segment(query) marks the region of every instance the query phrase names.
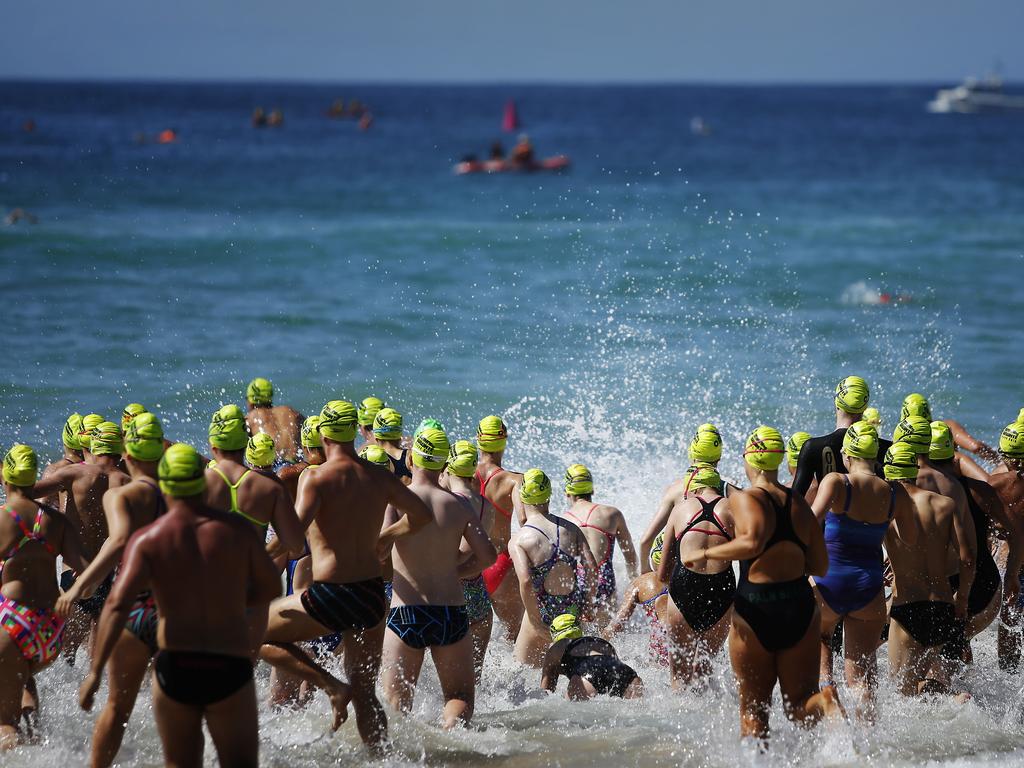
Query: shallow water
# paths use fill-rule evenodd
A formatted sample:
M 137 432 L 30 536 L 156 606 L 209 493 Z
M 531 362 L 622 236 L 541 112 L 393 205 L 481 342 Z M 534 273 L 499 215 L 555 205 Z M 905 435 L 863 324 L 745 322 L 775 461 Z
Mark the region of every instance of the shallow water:
M 832 429 L 831 388 L 846 373 L 864 374 L 889 430 L 905 393 L 923 391 L 938 414 L 955 416 L 989 442 L 1024 403 L 1018 365 L 1024 307 L 1024 134 L 1018 119 L 927 115 L 922 88 L 615 88 L 85 85 L 0 83 L 0 213 L 19 205 L 40 216 L 39 224 L 0 227 L 7 364 L 0 373 L 0 444 L 27 441 L 55 457 L 62 421 L 71 409 L 112 414 L 138 399 L 162 416 L 170 436 L 201 443 L 210 413 L 223 402 L 240 401 L 252 375 L 271 377 L 281 399 L 309 413 L 332 397 L 382 396 L 405 412 L 407 425 L 436 415 L 460 438 L 487 412 L 501 412 L 512 432 L 506 463 L 542 466 L 555 478 L 575 460 L 594 469 L 600 499 L 621 506 L 638 537 L 664 486 L 683 469 L 682 449 L 697 423 L 715 421 L 726 439 L 723 474 L 739 479 L 741 438 L 760 422 L 819 434 Z M 598 701 L 572 706 L 531 693 L 536 683 L 499 648 L 491 655 L 473 729 L 446 735 L 434 727 L 439 697 L 428 666 L 412 719 L 391 718 L 399 765 L 791 765 L 916 765 L 932 761 L 961 766 L 1024 763 L 1023 681 L 998 671 L 992 631 L 975 643 L 978 662 L 965 681 L 976 697 L 967 705 L 903 701 L 882 690 L 880 727 L 796 731 L 774 712 L 775 744 L 767 757 L 738 744 L 735 694 L 725 657 L 716 661 L 717 688 L 705 696 L 674 696 L 665 689 L 666 672 L 645 664 L 646 639 L 638 633 L 617 644 L 649 684 L 643 703 Z M 267 765 L 363 764 L 353 725 L 326 737 L 327 704 L 319 697 L 306 713 L 263 713 L 263 759 Z M 574 166 L 566 175 L 455 178 L 449 168 L 466 151 L 482 152 L 497 135 L 503 102 L 514 96 L 540 154 L 571 154 Z M 58 665 L 40 677 L 48 729 L 45 744 L 0 759 L 10 765 L 82 765 L 93 719 L 72 706 L 80 673 Z M 160 750 L 144 692 L 121 754 L 122 765 L 158 765 Z M 321 116 L 335 97 L 359 97 L 373 106 L 378 120 L 368 134 Z M 280 131 L 251 130 L 247 115 L 256 104 L 282 106 L 288 122 Z M 182 133 L 176 146 L 134 145 L 131 134 L 172 125 Z M 699 113 L 714 128 L 711 137 L 690 136 L 689 119 Z M 908 303 L 877 303 L 886 294 L 911 296 Z M 40 126 L 32 136 L 18 130 L 29 116 Z

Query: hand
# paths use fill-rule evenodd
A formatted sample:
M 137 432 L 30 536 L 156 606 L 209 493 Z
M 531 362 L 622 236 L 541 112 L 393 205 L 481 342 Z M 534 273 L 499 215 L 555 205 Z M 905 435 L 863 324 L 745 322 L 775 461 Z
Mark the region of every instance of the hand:
M 695 555 L 689 555 L 683 559 L 683 564 L 685 568 L 692 569 L 706 561 L 706 549 L 702 549 Z
M 90 671 L 86 676 L 80 686 L 79 691 L 79 703 L 81 708 L 86 711 L 90 711 L 93 705 L 95 696 L 100 684 L 100 676 L 97 672 Z
M 67 620 L 70 616 L 74 608 L 74 603 L 77 598 L 76 593 L 75 587 L 58 597 L 54 609 L 54 613 L 62 619 Z

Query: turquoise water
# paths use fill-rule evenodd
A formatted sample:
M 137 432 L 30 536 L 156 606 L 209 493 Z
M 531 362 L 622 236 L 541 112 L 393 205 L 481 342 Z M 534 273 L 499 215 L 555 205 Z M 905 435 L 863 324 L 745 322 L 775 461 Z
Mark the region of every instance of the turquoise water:
M 209 414 L 223 402 L 240 402 L 253 375 L 272 378 L 281 400 L 309 414 L 330 398 L 380 395 L 405 413 L 407 424 L 436 415 L 460 438 L 486 413 L 499 412 L 511 426 L 509 465 L 537 464 L 558 477 L 569 462 L 582 461 L 595 468 L 600 497 L 623 507 L 634 529 L 642 529 L 664 485 L 683 469 L 681 448 L 699 422 L 715 421 L 726 436 L 725 474 L 738 478 L 741 437 L 760 422 L 818 433 L 831 430 L 834 381 L 853 372 L 867 377 L 889 430 L 905 393 L 924 391 L 938 414 L 956 417 L 989 442 L 1024 403 L 1019 365 L 1024 317 L 1024 123 L 1012 117 L 929 116 L 927 88 L 463 87 L 189 86 L 0 83 L 0 213 L 21 205 L 40 221 L 0 228 L 6 306 L 0 444 L 25 441 L 54 456 L 67 412 L 117 414 L 126 402 L 140 401 L 162 416 L 169 436 L 202 443 Z M 428 764 L 502 754 L 507 764 L 588 764 L 649 742 L 651 716 L 684 745 L 703 718 L 721 716 L 722 763 L 736 763 L 732 692 L 695 709 L 661 692 L 645 710 L 601 703 L 579 711 L 588 724 L 579 759 L 556 759 L 547 751 L 563 729 L 547 708 L 497 686 L 485 694 L 491 735 L 456 759 L 429 728 L 409 724 L 411 744 L 426 738 Z M 888 702 L 905 740 L 872 753 L 876 764 L 909 764 L 934 757 L 980 761 L 1024 749 L 1024 734 L 1005 708 L 1020 708 L 1014 680 L 998 675 L 990 654 L 979 687 L 990 695 L 968 713 L 948 711 L 950 742 L 935 755 L 921 733 L 939 737 L 934 710 Z M 567 174 L 455 177 L 450 166 L 468 152 L 483 154 L 499 133 L 503 103 L 513 97 L 540 155 L 569 154 L 574 164 Z M 828 741 L 794 738 L 799 764 L 854 764 L 857 752 Z M 337 96 L 369 102 L 377 119 L 368 133 L 322 114 Z M 283 108 L 285 127 L 256 131 L 247 119 L 254 106 Z M 158 760 L 151 722 L 139 715 L 138 760 Z M 170 127 L 182 135 L 174 145 L 135 144 L 132 135 Z M 652 763 L 720 764 L 693 747 L 674 758 L 658 750 Z M 272 717 L 287 730 L 301 725 L 318 737 L 322 716 Z M 282 766 L 297 755 L 268 736 L 267 753 Z M 46 684 L 71 692 L 75 674 L 62 668 Z M 694 136 L 688 124 L 698 114 L 713 128 L 710 136 Z M 910 296 L 907 303 L 871 304 L 874 292 Z M 74 751 L 57 736 L 41 759 Z M 29 135 L 19 128 L 30 117 L 39 127 Z M 515 675 L 497 658 L 495 674 Z

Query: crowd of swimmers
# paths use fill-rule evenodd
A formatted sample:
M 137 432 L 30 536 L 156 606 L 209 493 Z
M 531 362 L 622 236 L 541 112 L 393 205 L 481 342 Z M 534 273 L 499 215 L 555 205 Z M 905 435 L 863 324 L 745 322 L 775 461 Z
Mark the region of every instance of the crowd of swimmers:
M 146 674 L 152 668 L 152 708 L 168 765 L 202 765 L 205 721 L 222 766 L 258 763 L 258 712 L 253 666 L 261 660 L 271 666 L 271 705 L 302 707 L 320 690 L 330 704 L 335 731 L 346 720 L 351 703 L 360 737 L 374 756 L 388 750 L 387 715 L 379 693 L 394 713 L 410 712 L 426 651 L 430 651 L 443 699 L 440 723 L 446 729 L 470 723 L 495 616 L 517 662 L 537 671 L 537 686 L 579 700 L 601 695 L 638 699 L 648 685 L 612 645 L 617 634 L 637 627 L 633 611 L 642 605 L 650 656 L 674 690 L 700 692 L 726 642 L 738 688 L 741 734 L 767 746 L 772 693 L 778 684 L 787 717 L 804 724 L 848 716 L 834 684 L 834 656 L 841 655 L 850 715 L 870 724 L 876 719 L 877 651 L 886 643 L 891 683 L 904 695 L 970 696 L 956 685 L 957 669 L 972 662 L 972 639 L 996 619 L 999 666 L 1013 671 L 1019 663 L 1018 598 L 1024 546 L 1024 409 L 991 449 L 952 419 L 935 419 L 924 396 L 908 395 L 889 442 L 863 379 L 850 375 L 835 390 L 836 431 L 818 438 L 759 425 L 744 442 L 745 489 L 721 478 L 722 438 L 713 424 L 700 425 L 688 446 L 688 466 L 668 487 L 636 547 L 621 510 L 600 501 L 600 485 L 585 464 L 571 463 L 558 486 L 538 467 L 520 473 L 503 466 L 510 431 L 498 415 L 481 419 L 473 440 L 457 439 L 430 417 L 407 436 L 402 414 L 374 396 L 355 404 L 334 399 L 308 419 L 287 405 L 275 405 L 272 383 L 257 377 L 246 389 L 247 410 L 227 404 L 213 414 L 203 450 L 169 439 L 160 418 L 136 402 L 125 407 L 118 424 L 94 413 L 65 420 L 62 457 L 41 470 L 34 448 L 16 443 L 3 459 L 4 506 L 0 513 L 0 747 L 10 748 L 39 735 L 36 676 L 54 660 L 88 656 L 79 692 L 80 706 L 89 711 L 106 675 L 107 699 L 94 725 L 90 763 L 104 767 L 114 762 Z M 619 590 L 612 560 L 620 548 L 631 583 Z

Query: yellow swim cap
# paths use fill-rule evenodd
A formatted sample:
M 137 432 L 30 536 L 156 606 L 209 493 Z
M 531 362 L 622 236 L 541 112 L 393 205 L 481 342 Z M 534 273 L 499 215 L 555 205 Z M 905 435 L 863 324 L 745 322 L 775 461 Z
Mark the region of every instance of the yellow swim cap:
M 244 415 L 238 405 L 230 404 L 222 407 L 214 414 L 208 429 L 209 442 L 216 448 L 227 451 L 236 451 L 244 449 L 249 438 Z
M 206 487 L 204 467 L 199 453 L 189 445 L 177 443 L 168 448 L 161 458 L 158 468 L 159 485 L 164 494 L 173 497 L 188 497 L 202 494 Z
M 797 467 L 799 456 L 803 446 L 812 436 L 804 431 L 799 431 L 792 434 L 786 444 L 787 458 L 789 467 Z
M 120 427 L 113 422 L 103 422 L 96 427 L 91 436 L 90 449 L 94 455 L 114 455 L 119 456 L 124 453 L 123 437 Z
M 322 448 L 322 442 L 318 427 L 320 422 L 320 418 L 317 414 L 306 418 L 300 430 L 300 437 L 302 446 L 308 448 Z
M 662 559 L 665 536 L 665 531 L 663 530 L 655 537 L 649 557 L 649 561 L 653 570 L 657 569 L 660 565 Z
M 782 462 L 785 452 L 785 445 L 781 435 L 777 430 L 771 427 L 762 425 L 752 432 L 745 443 L 744 456 L 746 462 L 755 468 L 764 471 L 774 471 L 778 469 Z
M 873 407 L 869 407 L 864 410 L 862 420 L 876 427 L 876 430 L 881 427 L 881 418 L 878 409 Z
M 412 448 L 412 463 L 416 466 L 430 470 L 439 471 L 444 468 L 451 448 L 449 440 L 444 431 L 433 427 L 427 427 L 419 432 L 415 437 Z
M 1024 424 L 1024 408 L 1022 408 L 1019 412 L 1015 423 L 1020 424 Z
M 390 460 L 386 451 L 378 445 L 366 445 L 359 451 L 358 455 L 365 460 L 373 464 L 386 468 L 390 468 Z
M 886 452 L 883 463 L 884 476 L 888 480 L 911 480 L 917 478 L 919 471 L 917 461 L 917 452 L 915 447 L 905 442 L 894 442 Z
M 137 416 L 146 412 L 147 409 L 141 404 L 137 403 L 129 403 L 124 409 L 121 416 L 121 427 L 123 432 L 127 432 L 128 424 Z
M 252 436 L 247 442 L 245 452 L 245 460 L 250 467 L 259 468 L 272 467 L 276 458 L 276 449 L 274 441 L 270 435 L 261 432 Z
M 32 448 L 23 444 L 15 444 L 7 453 L 3 461 L 2 478 L 8 484 L 20 487 L 28 487 L 34 485 L 37 479 L 38 464 L 36 454 Z
M 1024 423 L 1016 422 L 1006 426 L 1002 432 L 999 441 L 999 452 L 1005 457 L 1016 459 L 1024 459 Z
M 354 441 L 357 428 L 357 412 L 355 407 L 349 402 L 341 400 L 334 400 L 327 403 L 323 408 L 320 415 L 320 421 L 318 427 L 321 436 L 334 441 L 342 443 Z
M 480 450 L 490 453 L 495 453 L 505 450 L 507 442 L 507 429 L 502 419 L 495 415 L 485 417 L 479 423 L 476 438 L 476 443 Z
M 859 376 L 848 376 L 837 385 L 835 392 L 835 406 L 844 412 L 855 415 L 862 414 L 869 404 L 869 388 L 865 380 Z
M 876 428 L 866 421 L 858 421 L 849 427 L 844 435 L 842 451 L 848 456 L 868 460 L 876 460 L 879 447 L 879 440 Z
M 272 402 L 274 391 L 273 386 L 270 381 L 264 378 L 256 377 L 248 384 L 246 392 L 248 402 L 255 406 L 270 406 Z
M 917 454 L 928 454 L 931 442 L 931 425 L 928 419 L 920 416 L 911 415 L 902 419 L 893 431 L 893 442 L 903 442 L 912 446 Z
M 375 418 L 378 412 L 385 407 L 384 401 L 374 396 L 371 396 L 364 399 L 359 405 L 357 409 L 358 424 L 365 426 L 372 426 Z
M 580 625 L 578 617 L 571 613 L 565 613 L 558 616 L 553 620 L 550 626 L 550 635 L 553 643 L 561 640 L 570 639 L 576 639 L 583 636 L 583 631 Z
M 702 488 L 706 488 L 718 491 L 721 487 L 722 483 L 720 475 L 715 466 L 709 463 L 699 463 L 689 467 L 686 472 L 687 479 L 685 493 Z
M 717 463 L 721 459 L 722 449 L 722 442 L 718 429 L 712 423 L 706 423 L 699 426 L 689 445 L 688 456 L 691 462 Z
M 451 447 L 446 466 L 448 472 L 460 477 L 467 478 L 474 476 L 478 462 L 478 451 L 475 445 L 467 440 L 459 440 Z
M 82 430 L 79 436 L 80 445 L 85 449 L 90 449 L 91 443 L 91 437 L 94 430 L 102 423 L 106 421 L 104 417 L 98 414 L 93 413 L 85 416 L 82 420 Z
M 946 423 L 942 421 L 933 421 L 931 424 L 931 441 L 928 455 L 930 459 L 937 460 L 945 460 L 953 458 L 955 451 L 955 446 L 953 437 L 950 429 Z
M 541 505 L 549 502 L 552 491 L 550 480 L 542 470 L 535 468 L 527 470 L 524 476 L 520 493 L 520 497 L 523 503 L 529 505 Z
M 373 426 L 373 433 L 376 438 L 384 440 L 399 440 L 402 436 L 403 418 L 401 414 L 392 408 L 383 408 L 377 414 L 374 419 Z
M 581 464 L 575 464 L 568 467 L 564 479 L 564 485 L 566 494 L 572 496 L 584 496 L 593 494 L 593 479 L 592 474 L 586 466 Z
M 69 450 L 81 450 L 80 434 L 83 430 L 82 423 L 82 416 L 77 413 L 73 413 L 66 420 L 62 433 L 62 442 Z
M 133 458 L 140 461 L 157 461 L 162 455 L 164 451 L 164 437 L 161 423 L 155 415 L 146 411 L 135 416 L 128 424 L 124 439 L 125 450 Z
M 911 393 L 904 398 L 901 409 L 901 420 L 914 416 L 920 417 L 930 422 L 932 418 L 929 402 L 924 396 L 918 393 Z

